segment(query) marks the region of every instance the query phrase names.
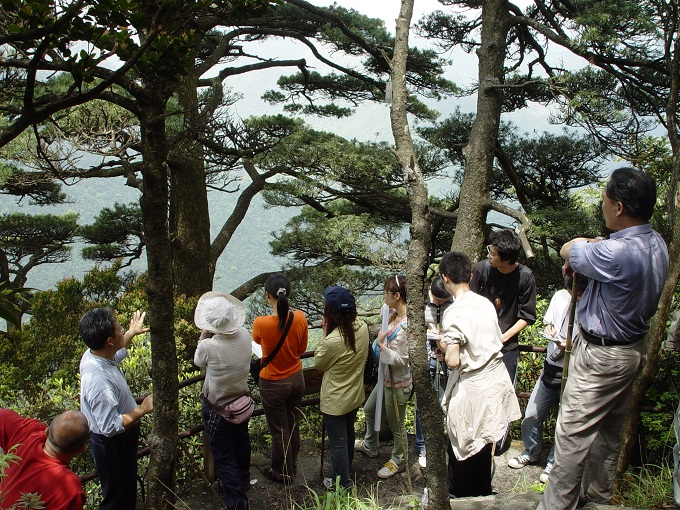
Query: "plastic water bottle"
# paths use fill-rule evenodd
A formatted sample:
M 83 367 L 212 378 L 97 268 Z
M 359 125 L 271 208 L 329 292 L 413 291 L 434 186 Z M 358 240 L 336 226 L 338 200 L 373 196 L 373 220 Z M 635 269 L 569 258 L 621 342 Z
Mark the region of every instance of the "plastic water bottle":
M 421 504 L 420 505 L 423 510 L 427 508 L 428 507 L 429 499 L 429 490 L 428 488 L 424 488 L 423 493 L 421 500 Z

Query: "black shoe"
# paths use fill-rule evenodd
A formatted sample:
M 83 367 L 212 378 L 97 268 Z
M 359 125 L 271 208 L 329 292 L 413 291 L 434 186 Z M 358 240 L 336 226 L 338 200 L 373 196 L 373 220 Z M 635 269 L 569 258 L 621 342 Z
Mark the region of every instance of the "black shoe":
M 262 471 L 263 475 L 269 480 L 277 483 L 289 485 L 293 482 L 292 477 L 285 475 L 278 475 L 273 471 L 271 467 L 267 468 L 263 468 Z

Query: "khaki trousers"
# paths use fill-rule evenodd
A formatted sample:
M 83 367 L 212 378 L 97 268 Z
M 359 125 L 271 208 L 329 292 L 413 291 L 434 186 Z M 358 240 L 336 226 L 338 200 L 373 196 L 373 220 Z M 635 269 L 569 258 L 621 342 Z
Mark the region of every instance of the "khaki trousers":
M 570 358 L 569 376 L 562 399 L 556 427 L 555 450 L 555 462 L 538 510 L 552 509 L 567 510 L 575 509 L 580 496 L 587 501 L 609 504 L 612 495 L 614 479 L 620 447 L 622 426 L 634 379 L 646 362 L 646 344 L 642 341 L 622 346 L 600 346 L 578 337 Z

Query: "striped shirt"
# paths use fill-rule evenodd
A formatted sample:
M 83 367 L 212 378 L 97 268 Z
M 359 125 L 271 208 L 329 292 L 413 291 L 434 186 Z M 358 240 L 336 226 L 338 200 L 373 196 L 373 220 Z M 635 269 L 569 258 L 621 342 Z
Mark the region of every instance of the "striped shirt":
M 126 348 L 121 348 L 116 354 L 113 361 L 94 354 L 88 348 L 83 355 L 80 364 L 80 401 L 81 411 L 87 418 L 91 432 L 109 437 L 125 432 L 122 415 L 129 413 L 137 407 L 136 402 L 118 365 L 123 360 L 128 356 Z

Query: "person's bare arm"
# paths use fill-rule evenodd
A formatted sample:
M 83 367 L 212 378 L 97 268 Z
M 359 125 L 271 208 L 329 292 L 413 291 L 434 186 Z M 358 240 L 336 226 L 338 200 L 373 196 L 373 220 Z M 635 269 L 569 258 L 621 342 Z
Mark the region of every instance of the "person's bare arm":
M 153 410 L 153 395 L 149 394 L 144 399 L 140 405 L 135 408 L 130 412 L 122 415 L 123 420 L 123 424 L 126 430 L 130 429 L 133 425 L 140 421 L 143 416 L 152 412 Z
M 449 368 L 453 369 L 458 367 L 460 363 L 460 345 L 457 343 L 448 342 L 442 338 L 438 342 L 439 349 L 443 354 L 444 360 L 446 364 Z
M 569 261 L 569 253 L 573 245 L 577 242 L 584 241 L 590 243 L 598 242 L 603 239 L 599 237 L 593 238 L 579 237 L 571 240 L 564 244 L 560 250 L 560 255 L 564 260 Z
M 456 343 L 454 344 L 446 344 L 446 349 L 444 353 L 444 359 L 446 364 L 449 368 L 453 369 L 457 368 L 460 364 L 460 345 Z
M 504 344 L 511 338 L 520 333 L 528 324 L 527 320 L 522 319 L 518 319 L 516 323 L 510 328 L 502 334 L 502 338 L 501 339 Z

